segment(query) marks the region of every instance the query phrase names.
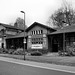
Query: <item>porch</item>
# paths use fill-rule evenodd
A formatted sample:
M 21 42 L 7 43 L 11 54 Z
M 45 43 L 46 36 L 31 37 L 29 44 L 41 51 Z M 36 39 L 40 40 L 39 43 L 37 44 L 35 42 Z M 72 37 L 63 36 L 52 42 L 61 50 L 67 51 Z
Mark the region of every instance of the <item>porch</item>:
M 68 33 L 64 33 L 52 34 L 48 35 L 48 46 L 49 52 L 55 52 L 62 51 L 66 51 L 68 46 L 72 47 L 70 46 L 74 45 L 75 47 L 75 32 L 70 32 Z

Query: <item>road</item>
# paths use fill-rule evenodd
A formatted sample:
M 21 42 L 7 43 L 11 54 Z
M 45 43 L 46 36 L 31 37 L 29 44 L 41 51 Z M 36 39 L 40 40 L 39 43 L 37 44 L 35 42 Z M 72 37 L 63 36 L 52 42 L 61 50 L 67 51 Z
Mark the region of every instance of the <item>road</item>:
M 19 64 L 10 62 L 0 60 L 0 75 L 75 75 L 75 73 L 71 73 L 62 71 L 55 70 L 43 68 L 30 66 L 26 65 Z

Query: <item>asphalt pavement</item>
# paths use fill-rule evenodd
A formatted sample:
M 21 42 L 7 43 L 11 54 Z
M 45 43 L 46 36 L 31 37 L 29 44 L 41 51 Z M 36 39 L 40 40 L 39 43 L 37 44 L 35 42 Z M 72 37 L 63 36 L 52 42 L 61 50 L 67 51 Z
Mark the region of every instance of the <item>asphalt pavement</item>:
M 66 66 L 54 65 L 54 64 L 40 63 L 36 62 L 26 61 L 16 59 L 10 58 L 0 57 L 0 75 L 75 75 L 75 68 L 74 67 Z

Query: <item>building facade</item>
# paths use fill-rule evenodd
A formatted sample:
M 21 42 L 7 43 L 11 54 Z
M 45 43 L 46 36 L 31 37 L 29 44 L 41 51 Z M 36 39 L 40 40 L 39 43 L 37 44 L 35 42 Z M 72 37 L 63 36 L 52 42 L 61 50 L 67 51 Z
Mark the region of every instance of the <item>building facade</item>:
M 31 25 L 31 26 L 26 29 L 27 35 L 28 36 L 27 41 L 27 50 L 30 51 L 34 50 L 32 51 L 39 50 L 43 52 L 48 52 L 49 46 L 48 47 L 49 42 L 48 44 L 48 38 L 47 34 L 51 33 L 51 32 L 55 31 L 55 30 L 49 27 L 39 23 L 35 22 Z
M 0 48 L 6 48 L 6 47 L 8 44 L 8 42 L 6 42 L 6 39 L 11 36 L 12 37 L 24 31 L 22 30 L 24 29 L 17 28 L 13 26 L 1 23 L 0 24 Z
M 75 44 L 75 25 L 73 25 L 61 28 L 62 29 L 54 29 L 45 25 L 41 24 L 37 22 L 35 22 L 25 30 L 26 34 L 25 32 L 26 36 L 25 34 L 26 42 L 25 47 L 27 51 L 31 52 L 32 51 L 38 51 L 36 50 L 43 52 L 41 53 L 53 52 L 57 52 L 61 50 L 66 51 L 67 47 L 67 46 L 71 46 L 71 45 Z M 7 47 L 5 48 L 11 48 L 13 46 L 14 49 L 16 49 L 20 47 L 21 48 L 23 48 L 24 44 L 23 43 L 24 39 L 23 41 L 24 37 L 24 32 L 23 32 L 20 34 L 16 35 L 12 37 L 11 35 L 11 37 L 7 37 L 6 41 L 6 45 Z
M 61 28 L 57 29 L 54 29 L 39 23 L 36 22 L 34 23 L 29 27 L 26 29 L 27 35 L 28 36 L 27 41 L 27 48 L 29 51 L 34 50 L 39 50 L 46 53 L 47 52 L 55 52 L 62 51 L 66 51 L 68 46 L 72 46 L 74 44 L 75 46 L 75 25 L 73 25 Z

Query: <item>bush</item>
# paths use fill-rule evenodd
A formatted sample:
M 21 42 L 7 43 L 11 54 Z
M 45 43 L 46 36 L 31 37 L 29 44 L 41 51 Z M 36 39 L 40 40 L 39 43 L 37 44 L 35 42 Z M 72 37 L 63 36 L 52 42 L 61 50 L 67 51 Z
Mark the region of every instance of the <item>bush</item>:
M 64 54 L 63 53 L 62 51 L 58 51 L 58 53 L 60 56 Z
M 4 47 L 3 52 L 4 53 L 8 53 L 8 49 L 5 49 Z
M 75 47 L 73 46 L 67 46 L 67 49 L 66 49 L 69 56 L 74 56 L 75 54 Z
M 58 54 L 61 56 L 68 56 L 68 53 L 63 51 L 58 51 Z
M 47 49 L 29 49 L 26 51 L 30 53 L 33 52 L 38 51 L 42 53 L 42 54 L 46 54 L 50 51 Z
M 72 55 L 75 56 L 75 48 L 73 48 Z
M 3 48 L 0 48 L 0 53 L 3 53 L 4 49 L 3 51 Z
M 14 49 L 9 49 L 8 52 L 10 54 L 14 54 L 12 53 L 16 50 Z
M 64 56 L 75 56 L 75 47 L 73 46 L 67 46 L 66 49 L 65 53 L 64 51 L 58 51 L 58 53 L 61 57 L 61 55 Z
M 17 50 L 13 52 L 13 54 L 20 55 L 24 55 L 24 53 L 23 48 L 18 48 Z
M 8 50 L 4 48 L 0 48 L 0 53 L 8 53 Z
M 67 51 L 68 55 L 71 56 L 72 54 L 72 52 L 73 48 L 71 47 L 69 47 Z
M 33 56 L 41 56 L 42 54 L 42 53 L 38 51 L 35 51 L 30 54 Z

